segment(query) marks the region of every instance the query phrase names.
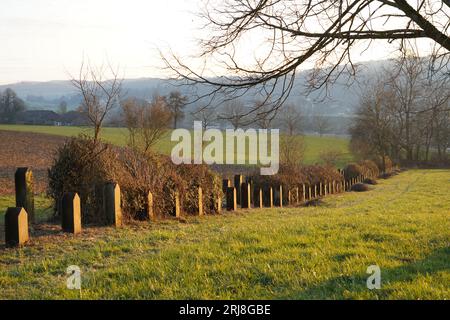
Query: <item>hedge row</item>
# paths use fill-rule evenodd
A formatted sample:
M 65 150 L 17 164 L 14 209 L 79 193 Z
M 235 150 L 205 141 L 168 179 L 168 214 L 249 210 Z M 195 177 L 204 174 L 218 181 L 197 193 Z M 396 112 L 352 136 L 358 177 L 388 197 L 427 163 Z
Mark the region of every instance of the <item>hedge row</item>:
M 58 201 L 65 192 L 77 192 L 81 199 L 82 218 L 85 223 L 105 223 L 105 216 L 103 210 L 102 195 L 104 183 L 113 181 L 120 185 L 122 196 L 122 208 L 125 219 L 144 219 L 149 216 L 146 211 L 148 191 L 152 193 L 154 198 L 154 213 L 158 216 L 170 215 L 174 207 L 175 192 L 179 193 L 184 213 L 195 214 L 198 210 L 198 187 L 202 187 L 204 212 L 209 214 L 215 210 L 213 200 L 223 196 L 221 177 L 215 173 L 206 165 L 174 165 L 169 157 L 152 154 L 143 154 L 128 148 L 121 148 L 100 142 L 94 143 L 88 136 L 80 136 L 68 140 L 58 149 L 52 166 L 48 172 L 49 180 L 48 195 L 55 200 L 55 213 L 58 214 Z M 255 187 L 271 186 L 275 188 L 281 185 L 284 190 L 292 190 L 303 185 L 312 186 L 324 182 L 339 182 L 363 175 L 367 177 L 375 178 L 392 166 L 391 160 L 385 157 L 384 161 L 378 162 L 366 160 L 350 164 L 345 168 L 343 175 L 331 166 L 280 166 L 278 174 L 270 176 L 262 176 L 256 173 L 252 174 L 248 177 Z
M 343 177 L 333 166 L 323 166 L 314 165 L 310 166 L 280 166 L 279 172 L 275 175 L 269 176 L 254 175 L 249 178 L 254 182 L 255 187 L 261 187 L 268 185 L 273 187 L 282 186 L 284 190 L 292 190 L 297 187 L 301 187 L 303 184 L 307 186 L 319 184 L 321 182 L 333 182 L 331 181 L 339 182 L 343 181 Z
M 169 157 L 151 154 L 145 155 L 128 148 L 120 148 L 104 143 L 93 143 L 91 139 L 85 136 L 68 139 L 65 144 L 58 149 L 52 167 L 48 170 L 49 182 L 47 193 L 55 202 L 55 212 L 58 216 L 58 201 L 65 192 L 76 192 L 80 195 L 81 201 L 82 218 L 85 223 L 105 223 L 102 199 L 103 185 L 108 182 L 113 181 L 120 185 L 122 196 L 122 209 L 124 217 L 130 219 L 142 219 L 146 217 L 147 199 L 148 192 L 152 192 L 154 199 L 154 211 L 157 216 L 169 215 L 174 207 L 174 198 L 175 192 L 179 193 L 184 212 L 188 214 L 198 212 L 198 186 L 202 187 L 205 200 L 203 204 L 205 214 L 213 211 L 212 199 L 222 196 L 221 179 L 205 165 L 174 165 Z

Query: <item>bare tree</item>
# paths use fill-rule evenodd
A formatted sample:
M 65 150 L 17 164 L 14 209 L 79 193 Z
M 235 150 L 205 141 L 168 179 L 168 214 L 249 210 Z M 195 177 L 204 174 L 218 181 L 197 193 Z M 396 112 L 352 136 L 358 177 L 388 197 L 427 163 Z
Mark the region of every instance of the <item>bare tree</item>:
M 450 78 L 444 73 L 438 73 L 432 77 L 428 77 L 426 66 L 428 63 L 427 59 L 420 58 L 414 55 L 409 55 L 407 59 L 384 71 L 383 76 L 376 83 L 369 83 L 361 99 L 357 117 L 351 131 L 351 145 L 353 149 L 366 156 L 376 155 L 384 158 L 385 154 L 397 160 L 416 161 L 429 160 L 432 147 L 437 148 L 439 159 L 445 159 L 448 143 L 448 123 L 450 92 Z
M 291 135 L 287 134 L 281 136 L 280 141 L 280 163 L 287 166 L 294 167 L 300 165 L 303 160 L 305 150 L 305 146 L 304 137 L 300 135 Z
M 327 132 L 329 131 L 331 126 L 330 122 L 327 117 L 326 117 L 322 115 L 315 115 L 313 119 L 314 126 L 317 131 L 321 137 Z
M 121 104 L 123 116 L 123 121 L 128 131 L 128 146 L 133 148 L 137 148 L 138 142 L 137 143 L 139 131 L 142 125 L 143 113 L 145 106 L 146 101 L 139 101 L 135 99 L 128 99 L 124 101 Z
M 450 149 L 450 111 L 443 110 L 438 117 L 434 118 L 434 129 L 435 127 L 434 133 L 431 139 L 431 143 L 435 147 L 437 151 L 437 155 L 439 160 L 448 160 L 448 155 L 447 150 Z M 427 161 L 428 159 L 428 149 L 427 151 Z
M 287 104 L 282 107 L 278 115 L 278 120 L 281 120 L 281 125 L 285 130 L 285 134 L 282 135 L 280 139 L 280 163 L 287 166 L 299 166 L 303 160 L 305 148 L 304 137 L 298 134 L 301 128 L 302 116 L 300 111 L 292 104 Z
M 94 130 L 94 142 L 98 141 L 103 122 L 112 109 L 118 105 L 122 87 L 122 79 L 119 78 L 117 70 L 114 70 L 111 65 L 103 66 L 97 68 L 83 62 L 79 71 L 78 77 L 72 77 L 71 81 L 73 85 L 80 93 L 82 97 L 82 103 L 79 109 L 88 119 Z
M 434 46 L 433 50 L 438 58 L 434 60 L 434 71 L 447 66 L 450 52 L 449 28 L 450 24 L 450 1 L 430 0 L 411 1 L 405 0 L 319 0 L 314 1 L 292 0 L 226 0 L 222 1 L 207 1 L 201 15 L 209 32 L 207 37 L 201 41 L 202 53 L 198 57 L 203 61 L 199 70 L 186 64 L 182 58 L 175 55 L 170 56 L 162 54 L 168 68 L 175 72 L 176 76 L 191 83 L 210 85 L 212 90 L 207 95 L 228 94 L 240 94 L 254 88 L 267 95 L 272 94 L 278 87 L 283 92 L 274 99 L 273 110 L 277 110 L 283 103 L 293 87 L 297 70 L 309 62 L 314 62 L 314 67 L 310 75 L 308 84 L 311 89 L 325 88 L 342 75 L 353 76 L 358 68 L 353 62 L 354 48 L 364 46 L 368 49 L 376 42 L 383 41 L 400 50 L 415 39 L 426 39 Z M 241 44 L 252 38 L 263 39 L 266 50 L 255 51 L 254 63 L 249 63 L 248 59 L 240 59 L 239 50 Z M 209 70 L 204 65 L 221 65 L 224 75 L 208 79 Z M 247 112 L 257 112 L 257 108 L 253 108 Z
M 173 114 L 168 108 L 164 97 L 155 95 L 151 103 L 144 101 L 139 101 L 135 99 L 127 99 L 122 105 L 124 117 L 124 121 L 129 132 L 129 146 L 133 148 L 138 149 L 145 153 L 149 152 L 152 146 L 163 137 L 171 122 Z
M 395 133 L 395 121 L 393 116 L 397 101 L 394 92 L 385 86 L 385 79 L 379 79 L 374 82 L 368 84 L 360 99 L 360 105 L 356 115 L 356 121 L 350 129 L 352 151 L 364 159 L 370 158 L 374 156 L 379 156 L 382 160 L 387 155 L 391 155 L 398 152 L 394 150 L 397 144 Z
M 18 97 L 16 93 L 12 89 L 8 88 L 3 92 L 0 91 L 0 122 L 5 123 L 14 123 L 18 114 L 26 109 L 26 105 L 24 101 Z
M 254 122 L 262 129 L 269 129 L 273 120 L 274 120 L 275 116 L 276 115 L 271 112 L 270 111 L 271 107 L 269 103 L 266 103 L 262 100 L 258 100 L 254 102 L 255 107 L 254 110 L 258 110 L 258 114 L 254 117 Z
M 225 120 L 229 122 L 233 127 L 235 129 L 236 129 L 242 126 L 245 122 L 245 117 L 247 116 L 247 112 L 245 106 L 240 100 L 236 99 L 234 100 L 228 101 L 225 105 L 223 109 L 223 112 L 220 118 Z
M 217 121 L 218 116 L 214 108 L 213 108 L 209 106 L 199 106 L 192 112 L 192 116 L 194 120 L 201 121 L 203 130 L 205 130 L 212 125 Z
M 174 127 L 176 130 L 178 122 L 184 118 L 184 114 L 183 110 L 185 107 L 187 103 L 187 97 L 182 95 L 179 91 L 171 91 L 167 99 L 167 105 L 172 112 L 173 115 Z
M 342 151 L 337 149 L 329 149 L 331 150 L 326 150 L 322 151 L 319 155 L 319 158 L 323 161 L 325 165 L 330 166 L 336 166 L 342 157 Z
M 303 117 L 300 110 L 294 105 L 292 104 L 286 104 L 280 111 L 280 116 L 279 118 L 281 121 L 282 126 L 284 127 L 288 135 L 294 135 L 300 131 L 302 126 Z
M 397 137 L 400 138 L 399 142 L 401 146 L 406 152 L 408 160 L 413 160 L 413 155 L 415 142 L 419 137 L 416 135 L 419 133 L 417 129 L 419 119 L 415 116 L 420 107 L 418 101 L 423 99 L 424 95 L 422 84 L 424 84 L 424 66 L 419 57 L 415 55 L 409 55 L 407 59 L 390 70 L 387 70 L 388 75 L 387 84 L 394 93 L 398 103 L 396 105 L 396 115 L 398 123 Z
M 59 114 L 63 114 L 67 113 L 67 102 L 63 100 L 59 103 L 58 108 L 58 112 Z

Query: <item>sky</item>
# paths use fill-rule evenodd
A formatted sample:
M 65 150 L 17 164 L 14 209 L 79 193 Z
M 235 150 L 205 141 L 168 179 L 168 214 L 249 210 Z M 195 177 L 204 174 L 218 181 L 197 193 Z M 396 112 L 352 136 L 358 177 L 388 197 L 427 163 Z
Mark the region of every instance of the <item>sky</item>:
M 201 8 L 201 0 L 14 0 L 1 0 L 0 21 L 0 85 L 23 81 L 67 80 L 78 71 L 82 61 L 87 59 L 93 64 L 100 64 L 106 61 L 115 66 L 119 66 L 124 78 L 163 77 L 167 75 L 162 69 L 162 63 L 157 49 L 171 50 L 184 56 L 195 55 L 199 50 L 196 40 L 207 32 L 201 29 L 201 22 L 195 14 Z M 388 49 L 378 46 L 374 46 L 358 60 L 371 60 L 384 58 Z M 257 39 L 250 39 L 242 51 L 245 55 L 255 47 Z
M 198 4 L 197 0 L 65 0 L 2 0 L 0 14 L 0 84 L 29 80 L 40 81 L 67 79 L 68 75 L 77 71 L 84 57 L 95 63 L 102 63 L 106 60 L 120 67 L 128 78 L 157 76 L 161 74 L 161 62 L 156 48 L 170 48 L 176 51 L 191 52 L 195 46 L 194 30 L 198 27 L 194 13 Z

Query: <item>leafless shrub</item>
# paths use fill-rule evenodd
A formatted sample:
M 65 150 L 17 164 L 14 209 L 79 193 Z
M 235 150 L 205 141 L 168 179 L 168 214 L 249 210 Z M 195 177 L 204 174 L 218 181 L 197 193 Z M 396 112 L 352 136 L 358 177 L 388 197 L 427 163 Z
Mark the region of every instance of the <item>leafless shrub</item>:
M 353 185 L 352 184 L 351 191 L 360 192 L 364 192 L 369 191 L 369 186 L 366 184 L 362 183 L 358 183 Z
M 152 102 L 148 103 L 145 101 L 139 101 L 135 99 L 127 99 L 122 105 L 125 123 L 129 133 L 129 146 L 138 149 L 145 153 L 148 153 L 153 145 L 161 139 L 166 132 L 172 120 L 172 113 L 168 108 L 163 97 L 155 96 Z
M 280 163 L 286 166 L 291 167 L 300 165 L 303 160 L 305 149 L 305 144 L 303 136 L 297 135 L 282 135 L 280 138 Z
M 117 182 L 121 188 L 123 213 L 126 219 L 144 219 L 148 217 L 147 211 L 147 198 L 148 192 L 152 192 L 154 200 L 154 210 L 156 215 L 162 217 L 171 215 L 174 207 L 174 193 L 179 192 L 184 211 L 188 214 L 195 214 L 198 209 L 198 187 L 202 186 L 204 197 L 204 213 L 214 212 L 213 202 L 222 195 L 220 178 L 206 166 L 177 166 L 172 163 L 170 158 L 149 153 L 143 153 L 134 149 L 113 147 L 109 145 L 94 141 L 87 137 L 80 136 L 69 140 L 57 151 L 53 165 L 49 170 L 49 179 L 48 194 L 54 201 L 56 210 L 58 201 L 65 192 L 78 192 L 81 198 L 83 223 L 104 223 L 105 219 L 102 208 L 102 194 L 104 183 L 111 181 Z
M 343 155 L 343 154 L 340 150 L 334 149 L 330 149 L 332 150 L 327 150 L 320 152 L 319 157 L 324 164 L 328 166 L 336 166 L 338 162 L 339 162 Z
M 77 192 L 81 198 L 82 217 L 83 221 L 90 223 L 101 223 L 105 221 L 101 199 L 102 186 L 106 181 L 115 180 L 118 168 L 117 161 L 117 155 L 112 146 L 96 142 L 87 136 L 78 136 L 80 137 L 67 140 L 62 146 L 57 149 L 53 164 L 48 171 L 48 187 L 47 194 L 54 200 L 55 208 L 55 213 L 59 215 L 58 208 L 58 202 L 64 193 L 69 192 Z
M 88 119 L 94 130 L 94 142 L 98 142 L 101 129 L 104 121 L 112 109 L 118 105 L 122 88 L 122 79 L 119 78 L 117 70 L 114 70 L 111 65 L 105 66 L 101 66 L 97 68 L 83 62 L 81 66 L 77 77 L 72 77 L 71 81 L 74 87 L 78 90 L 82 97 L 82 103 L 79 109 Z

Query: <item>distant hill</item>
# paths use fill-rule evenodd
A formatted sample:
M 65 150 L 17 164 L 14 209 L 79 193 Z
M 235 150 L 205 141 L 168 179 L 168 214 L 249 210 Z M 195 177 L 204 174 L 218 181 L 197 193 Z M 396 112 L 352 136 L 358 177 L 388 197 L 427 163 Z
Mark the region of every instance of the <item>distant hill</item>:
M 328 98 L 324 100 L 320 93 L 314 92 L 307 97 L 303 93 L 304 85 L 307 73 L 307 71 L 298 73 L 296 82 L 290 96 L 289 100 L 297 105 L 301 105 L 304 110 L 308 112 L 322 113 L 329 115 L 350 116 L 354 113 L 354 108 L 357 103 L 358 97 L 358 93 L 357 86 L 354 85 L 349 88 L 342 80 L 329 88 L 328 94 Z M 25 101 L 30 109 L 37 109 L 56 110 L 60 102 L 64 100 L 68 103 L 69 109 L 74 109 L 80 104 L 81 98 L 69 81 L 50 81 L 48 82 L 23 82 L 0 86 L 0 91 L 10 87 Z M 157 92 L 162 95 L 166 95 L 172 90 L 178 89 L 184 94 L 189 94 L 189 89 L 184 87 L 175 86 L 164 79 L 152 78 L 141 78 L 139 79 L 126 79 L 124 82 L 124 90 L 127 96 L 131 96 L 144 99 L 151 99 L 152 95 Z M 370 77 L 386 63 L 385 61 L 373 61 L 365 63 L 361 66 L 361 71 L 358 75 L 358 79 L 364 79 Z M 241 98 L 249 103 L 255 99 L 255 93 L 249 93 Z M 205 92 L 209 89 L 205 88 L 195 88 L 200 92 Z

